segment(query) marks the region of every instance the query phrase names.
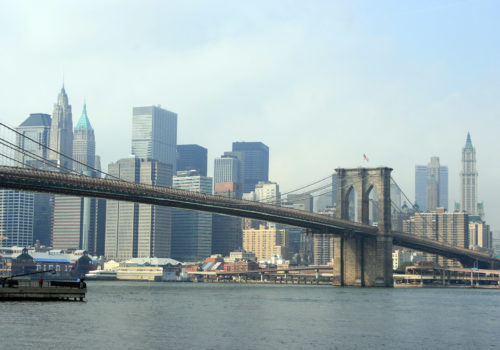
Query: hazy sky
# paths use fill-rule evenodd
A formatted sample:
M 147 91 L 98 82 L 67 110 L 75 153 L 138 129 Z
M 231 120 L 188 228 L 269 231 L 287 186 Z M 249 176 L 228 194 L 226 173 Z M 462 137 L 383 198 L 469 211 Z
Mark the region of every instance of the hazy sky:
M 485 202 L 487 220 L 495 230 L 500 229 L 499 151 L 500 117 L 500 2 L 496 1 L 261 1 L 83 1 L 0 1 L 0 120 L 14 126 L 19 125 L 31 112 L 51 113 L 64 77 L 75 124 L 79 117 L 86 97 L 89 118 L 96 131 L 97 153 L 102 156 L 104 170 L 108 163 L 130 155 L 132 106 L 157 104 L 178 114 L 178 143 L 197 143 L 209 149 L 209 174 L 213 173 L 213 159 L 231 148 L 232 141 L 262 141 L 270 147 L 270 179 L 279 183 L 283 192 L 326 176 L 338 167 L 355 167 L 363 165 L 363 152 L 369 157 L 369 166 L 390 166 L 397 181 L 414 200 L 414 166 L 427 163 L 431 156 L 440 156 L 441 164 L 449 167 L 449 202 L 459 201 L 459 178 L 461 151 L 469 130 L 476 150 L 479 179 L 479 200 Z

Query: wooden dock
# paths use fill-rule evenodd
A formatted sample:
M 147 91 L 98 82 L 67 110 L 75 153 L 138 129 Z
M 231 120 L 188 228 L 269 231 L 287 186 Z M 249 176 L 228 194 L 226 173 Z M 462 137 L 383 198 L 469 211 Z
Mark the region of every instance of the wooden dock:
M 31 281 L 15 281 L 19 283 L 8 285 L 0 286 L 0 301 L 84 301 L 87 290 L 85 283 L 73 282 L 47 281 L 40 286 L 39 282 Z

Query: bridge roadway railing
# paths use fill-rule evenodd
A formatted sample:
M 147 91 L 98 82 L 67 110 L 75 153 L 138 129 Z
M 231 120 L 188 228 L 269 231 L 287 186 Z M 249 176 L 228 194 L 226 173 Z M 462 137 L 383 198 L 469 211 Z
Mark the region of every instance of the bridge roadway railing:
M 128 201 L 196 210 L 274 222 L 311 229 L 315 232 L 344 235 L 354 233 L 372 236 L 377 235 L 378 229 L 375 227 L 290 208 L 285 208 L 258 202 L 237 199 L 165 187 L 134 183 L 121 180 L 106 179 L 48 171 L 4 166 L 0 166 L 0 187 L 30 191 Z

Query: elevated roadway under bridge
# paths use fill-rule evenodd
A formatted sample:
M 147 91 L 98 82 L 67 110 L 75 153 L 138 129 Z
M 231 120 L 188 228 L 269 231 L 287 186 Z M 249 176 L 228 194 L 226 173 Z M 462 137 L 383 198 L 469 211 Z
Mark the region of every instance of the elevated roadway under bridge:
M 251 201 L 241 200 L 166 187 L 138 184 L 120 180 L 105 179 L 64 173 L 5 166 L 0 166 L 0 188 L 126 201 L 201 211 L 273 222 L 305 228 L 314 233 L 336 235 L 335 250 L 334 279 L 338 285 L 383 286 L 392 286 L 392 244 L 459 260 L 464 267 L 475 267 L 491 268 L 500 267 L 500 260 L 493 258 L 488 254 L 457 247 L 440 242 L 400 232 L 392 232 L 390 225 L 390 168 L 375 168 L 337 169 L 340 192 L 337 199 L 337 208 L 340 218 L 333 218 L 318 214 Z M 375 187 L 379 197 L 379 227 L 368 225 L 368 194 Z M 347 199 L 351 189 L 357 189 L 361 224 L 347 220 Z

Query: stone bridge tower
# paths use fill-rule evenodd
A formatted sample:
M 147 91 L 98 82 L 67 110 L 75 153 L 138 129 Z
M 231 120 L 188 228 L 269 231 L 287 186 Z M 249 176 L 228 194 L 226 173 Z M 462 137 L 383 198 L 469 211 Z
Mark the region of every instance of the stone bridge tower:
M 336 208 L 337 218 L 349 220 L 349 196 L 353 190 L 356 195 L 356 208 L 358 220 L 364 224 L 369 224 L 369 197 L 372 190 L 378 194 L 378 233 L 376 237 L 370 236 L 364 236 L 347 231 L 343 236 L 335 238 L 334 249 L 334 284 L 344 286 L 372 286 L 393 287 L 392 271 L 391 201 L 390 190 L 391 168 L 381 167 L 374 168 L 337 169 L 337 195 Z

